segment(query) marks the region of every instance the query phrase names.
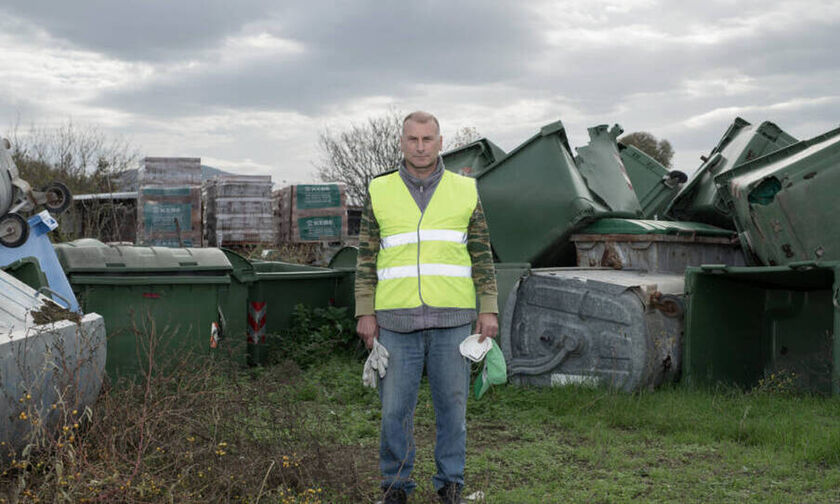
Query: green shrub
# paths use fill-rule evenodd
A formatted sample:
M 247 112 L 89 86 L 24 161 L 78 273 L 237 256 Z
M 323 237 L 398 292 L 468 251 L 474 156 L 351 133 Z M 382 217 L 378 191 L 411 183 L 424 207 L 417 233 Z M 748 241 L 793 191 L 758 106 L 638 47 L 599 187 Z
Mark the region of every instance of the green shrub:
M 269 335 L 268 365 L 285 360 L 293 360 L 302 369 L 308 369 L 313 365 L 330 359 L 334 355 L 343 353 L 360 358 L 364 354 L 363 345 L 355 331 L 356 321 L 348 312 L 346 307 L 311 308 L 300 304 L 295 307 L 291 320 L 290 328 L 277 335 Z

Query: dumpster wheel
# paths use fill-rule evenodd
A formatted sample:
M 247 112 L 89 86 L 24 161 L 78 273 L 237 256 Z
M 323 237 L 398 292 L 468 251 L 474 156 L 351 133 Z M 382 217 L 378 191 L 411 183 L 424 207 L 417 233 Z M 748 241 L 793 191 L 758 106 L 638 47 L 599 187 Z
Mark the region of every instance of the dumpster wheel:
M 69 207 L 72 201 L 72 197 L 69 189 L 63 183 L 54 181 L 42 189 L 45 195 L 45 200 L 44 207 L 51 213 L 55 215 L 61 214 L 63 212 Z
M 6 247 L 11 248 L 19 247 L 25 243 L 29 234 L 29 226 L 25 219 L 17 213 L 9 213 L 0 218 L 0 244 Z

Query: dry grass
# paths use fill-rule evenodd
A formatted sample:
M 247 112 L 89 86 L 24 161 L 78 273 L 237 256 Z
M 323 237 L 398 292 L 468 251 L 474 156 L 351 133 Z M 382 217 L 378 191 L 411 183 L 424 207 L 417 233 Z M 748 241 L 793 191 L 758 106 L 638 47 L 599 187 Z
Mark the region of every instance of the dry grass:
M 45 426 L 33 401 L 21 400 L 17 421 L 31 423 L 31 432 L 22 450 L 10 450 L 0 469 L 0 502 L 115 502 L 138 503 L 165 502 L 240 502 L 309 503 L 362 500 L 361 477 L 351 469 L 358 465 L 358 451 L 332 447 L 324 436 L 323 416 L 297 404 L 293 394 L 301 372 L 291 360 L 256 372 L 241 369 L 233 360 L 218 356 L 186 356 L 176 365 L 159 369 L 154 360 L 154 338 L 150 338 L 150 355 L 141 380 L 124 380 L 104 387 L 94 406 L 82 411 L 61 401 L 52 408 L 60 411 L 58 426 Z

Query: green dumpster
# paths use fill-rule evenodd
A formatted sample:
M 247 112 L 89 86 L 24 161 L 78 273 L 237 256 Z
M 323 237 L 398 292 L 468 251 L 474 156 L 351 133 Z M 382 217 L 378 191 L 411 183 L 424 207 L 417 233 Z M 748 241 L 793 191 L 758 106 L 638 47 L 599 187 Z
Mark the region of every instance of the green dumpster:
M 840 394 L 840 338 L 833 337 L 840 332 L 840 263 L 799 263 L 786 266 L 762 267 L 727 267 L 711 265 L 687 269 L 686 274 L 686 307 L 683 372 L 683 380 L 691 386 L 712 386 L 721 382 L 747 388 L 755 386 L 762 380 L 769 381 L 791 378 L 797 389 L 832 395 Z
M 336 304 L 336 299 L 339 283 L 347 277 L 347 272 L 343 271 L 298 264 L 273 261 L 253 262 L 257 280 L 251 285 L 249 296 L 249 337 L 248 362 L 252 365 L 263 364 L 265 357 L 266 334 L 278 333 L 289 328 L 293 311 L 296 305 L 301 304 L 311 307 L 325 307 Z
M 113 378 L 134 376 L 147 368 L 149 341 L 155 342 L 155 364 L 159 370 L 187 358 L 191 354 L 227 353 L 226 341 L 214 339 L 213 322 L 220 325 L 225 318 L 235 318 L 233 312 L 225 314 L 226 300 L 230 297 L 232 265 L 221 249 L 174 248 L 131 246 L 106 246 L 87 239 L 80 243 L 72 242 L 55 245 L 57 255 L 84 312 L 95 312 L 104 316 L 108 340 L 106 371 Z M 237 360 L 243 356 L 234 354 Z
M 623 211 L 638 217 L 642 217 L 642 209 L 634 191 L 631 181 L 621 160 L 618 149 L 617 138 L 624 130 L 617 124 L 610 129 L 605 125 L 599 125 L 587 129 L 591 140 L 587 146 L 576 148 L 577 155 L 576 162 L 579 171 L 584 178 L 589 189 L 607 207 L 615 211 Z
M 601 217 L 636 217 L 636 210 L 612 209 L 593 196 L 572 158 L 564 126 L 558 121 L 543 127 L 538 134 L 528 140 L 499 161 L 490 166 L 477 177 L 478 188 L 489 226 L 492 246 L 497 259 L 502 262 L 528 262 L 535 266 L 574 265 L 574 246 L 567 240 L 575 229 Z
M 740 166 L 714 179 L 733 215 L 743 248 L 750 251 L 756 264 L 779 265 L 805 260 L 840 261 L 840 227 L 836 214 L 837 189 L 840 185 L 840 127 L 807 141 L 800 142 Z
M 675 220 L 686 220 L 702 222 L 734 230 L 733 221 L 714 182 L 715 177 L 743 163 L 796 143 L 797 139 L 788 134 L 772 122 L 764 122 L 756 127 L 738 116 L 717 145 L 675 197 L 666 210 L 666 214 Z
M 686 173 L 675 170 L 670 171 L 649 155 L 631 145 L 627 146 L 619 143 L 620 156 L 643 212 L 644 218 L 649 219 L 655 219 L 664 215 L 664 211 L 687 179 Z
M 445 168 L 451 171 L 464 175 L 475 177 L 479 175 L 487 167 L 503 158 L 506 154 L 503 150 L 485 138 L 482 138 L 466 145 L 446 152 L 442 154 Z
M 5 266 L 0 269 L 20 281 L 37 291 L 45 287 L 49 287 L 49 283 L 45 274 L 42 270 L 38 259 L 34 257 L 24 257 Z

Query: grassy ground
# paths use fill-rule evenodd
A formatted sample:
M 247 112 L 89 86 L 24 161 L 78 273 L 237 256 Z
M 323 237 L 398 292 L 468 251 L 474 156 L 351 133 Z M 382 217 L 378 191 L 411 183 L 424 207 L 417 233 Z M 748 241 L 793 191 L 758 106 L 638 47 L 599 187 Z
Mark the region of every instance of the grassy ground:
M 731 390 L 711 392 L 670 389 L 632 395 L 587 388 L 529 389 L 506 386 L 494 388 L 480 401 L 472 401 L 468 409 L 468 435 L 467 494 L 481 490 L 489 503 L 555 502 L 840 502 L 840 401 L 764 392 L 747 393 Z M 304 377 L 312 393 L 312 405 L 336 412 L 335 439 L 369 449 L 375 458 L 377 403 L 373 393 L 357 392 L 358 365 L 334 362 L 331 372 L 316 371 Z M 434 415 L 427 387 L 421 393 L 417 409 L 416 434 L 418 447 L 416 476 L 421 501 L 432 501 Z
M 215 363 L 185 368 L 186 372 L 106 392 L 78 428 L 69 417 L 62 434 L 44 436 L 28 456 L 4 463 L 0 487 L 0 502 L 254 502 L 275 503 L 372 502 L 379 496 L 377 463 L 379 409 L 377 392 L 361 387 L 361 362 L 342 356 L 302 371 L 291 361 L 247 372 Z M 691 391 L 674 388 L 632 395 L 587 388 L 530 389 L 504 386 L 492 388 L 485 397 L 468 405 L 467 494 L 482 490 L 488 503 L 753 502 L 840 502 L 840 401 L 762 391 Z M 412 502 L 435 502 L 432 488 L 434 417 L 427 386 L 421 387 L 416 422 L 418 488 Z

